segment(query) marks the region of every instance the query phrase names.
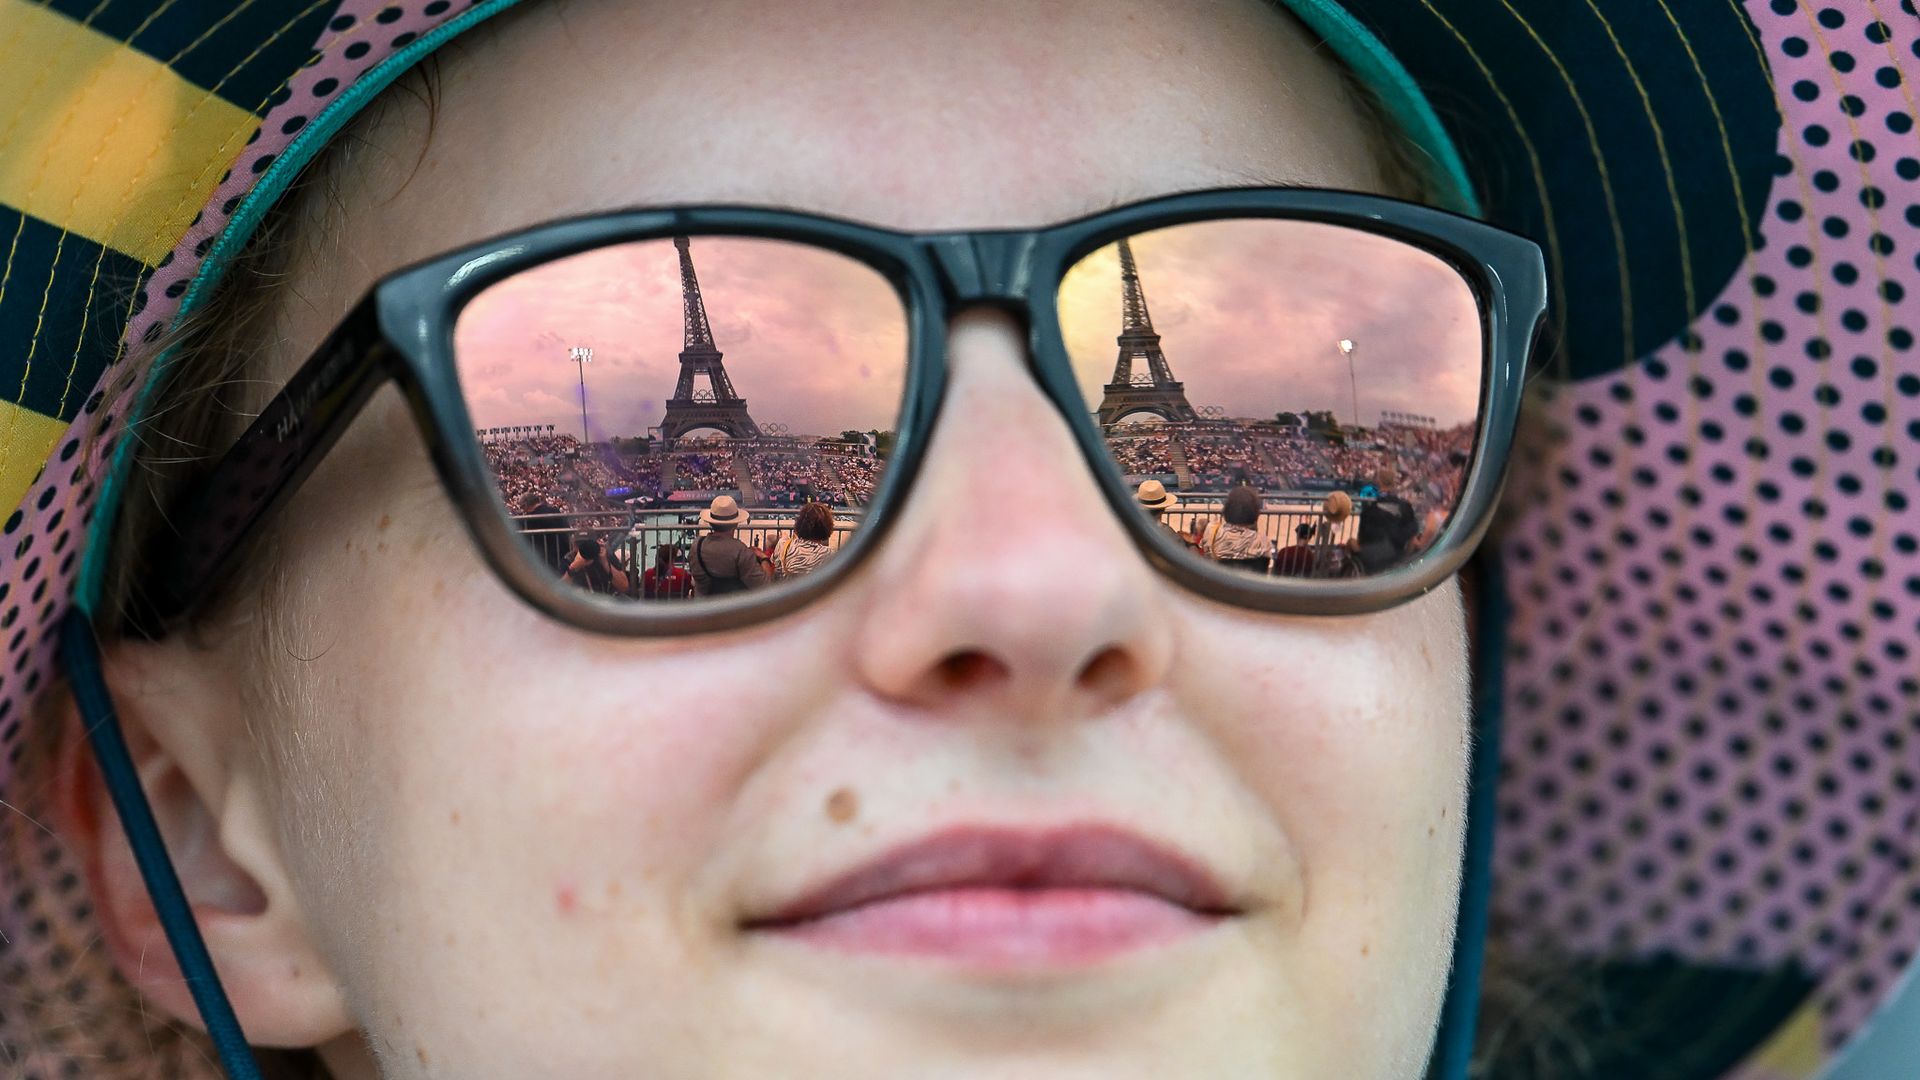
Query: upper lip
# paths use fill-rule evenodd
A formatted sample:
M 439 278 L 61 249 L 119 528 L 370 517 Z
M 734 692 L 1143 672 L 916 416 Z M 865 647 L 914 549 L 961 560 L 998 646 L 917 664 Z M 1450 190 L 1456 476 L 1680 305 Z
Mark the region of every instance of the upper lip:
M 1080 825 L 1042 831 L 962 825 L 948 828 L 894 848 L 806 890 L 765 917 L 749 921 L 748 927 L 774 926 L 804 921 L 901 894 L 960 887 L 1124 889 L 1150 894 L 1195 911 L 1210 914 L 1231 914 L 1236 912 L 1219 880 L 1202 865 L 1172 848 L 1115 825 Z

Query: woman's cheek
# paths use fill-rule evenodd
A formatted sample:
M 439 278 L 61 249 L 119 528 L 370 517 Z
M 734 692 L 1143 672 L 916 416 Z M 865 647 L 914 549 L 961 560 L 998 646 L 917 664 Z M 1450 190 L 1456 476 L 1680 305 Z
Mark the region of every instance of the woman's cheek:
M 1242 781 L 1288 837 L 1301 862 L 1308 919 L 1341 912 L 1409 925 L 1455 887 L 1466 770 L 1468 689 L 1458 591 L 1449 585 L 1382 618 L 1281 622 L 1236 616 L 1196 617 L 1182 651 L 1208 660 L 1180 665 L 1181 696 L 1195 703 L 1192 714 L 1218 741 Z
M 397 538 L 389 550 L 347 567 L 340 585 L 357 598 L 387 597 L 388 606 L 341 660 L 361 678 L 342 688 L 362 703 L 355 711 L 371 721 L 362 735 L 388 757 L 399 811 L 426 835 L 445 833 L 458 812 L 463 844 L 512 840 L 519 857 L 557 858 L 589 851 L 599 866 L 657 873 L 659 864 L 713 851 L 751 777 L 797 728 L 823 713 L 845 685 L 816 612 L 744 633 L 668 641 L 593 635 L 562 625 L 520 601 L 465 551 L 425 558 Z

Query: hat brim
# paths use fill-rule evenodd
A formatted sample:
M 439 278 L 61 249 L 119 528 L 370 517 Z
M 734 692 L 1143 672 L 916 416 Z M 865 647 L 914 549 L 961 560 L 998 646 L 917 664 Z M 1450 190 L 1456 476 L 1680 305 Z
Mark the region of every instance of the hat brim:
M 702 525 L 707 526 L 733 527 L 748 523 L 752 518 L 751 513 L 742 508 L 735 516 L 726 518 L 716 518 L 710 510 L 705 510 L 700 513 L 699 520 Z

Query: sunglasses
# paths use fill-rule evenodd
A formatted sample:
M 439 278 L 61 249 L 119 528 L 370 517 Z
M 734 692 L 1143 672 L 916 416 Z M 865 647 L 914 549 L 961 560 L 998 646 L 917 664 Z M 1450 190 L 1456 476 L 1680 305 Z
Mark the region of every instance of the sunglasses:
M 1506 469 L 1530 352 L 1545 309 L 1544 258 L 1533 241 L 1464 217 L 1386 198 L 1312 188 L 1235 188 L 1159 197 L 1040 230 L 905 233 L 801 212 L 733 206 L 690 206 L 601 213 L 542 225 L 401 268 L 377 282 L 226 453 L 192 483 L 150 554 L 147 605 L 136 622 L 151 637 L 188 618 L 230 571 L 250 533 L 296 490 L 377 388 L 391 378 L 404 393 L 439 477 L 489 566 L 526 603 L 585 631 L 644 636 L 717 631 L 767 620 L 817 599 L 869 557 L 910 500 L 949 385 L 945 328 L 956 309 L 990 304 L 1025 322 L 1031 376 L 1073 436 L 1097 486 L 1148 562 L 1179 585 L 1222 602 L 1273 613 L 1344 615 L 1381 611 L 1416 597 L 1458 570 L 1485 532 Z

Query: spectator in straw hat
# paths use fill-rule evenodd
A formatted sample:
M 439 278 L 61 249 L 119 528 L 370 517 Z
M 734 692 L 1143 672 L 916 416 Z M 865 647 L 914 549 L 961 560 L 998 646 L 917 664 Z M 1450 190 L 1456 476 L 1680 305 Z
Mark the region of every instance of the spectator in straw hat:
M 1166 512 L 1178 506 L 1178 499 L 1166 490 L 1163 483 L 1155 478 L 1141 482 L 1136 491 L 1136 500 L 1142 508 L 1148 511 L 1160 527 L 1184 546 L 1191 547 L 1194 542 L 1193 537 L 1178 531 L 1165 521 Z
M 1325 497 L 1322 504 L 1322 514 L 1325 521 L 1331 525 L 1337 526 L 1345 521 L 1352 513 L 1353 505 L 1351 496 L 1346 491 L 1333 491 Z
M 740 592 L 766 585 L 769 581 L 762 554 L 736 538 L 737 529 L 751 521 L 751 514 L 739 506 L 732 495 L 719 495 L 699 516 L 699 523 L 711 530 L 693 542 L 689 557 L 689 564 L 697 595 L 716 596 Z

